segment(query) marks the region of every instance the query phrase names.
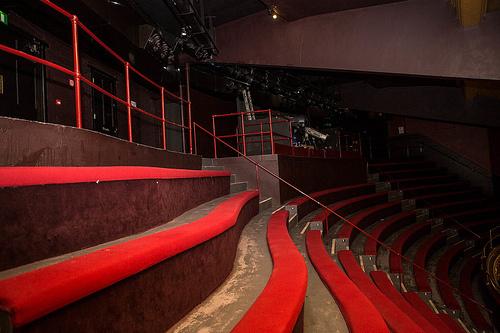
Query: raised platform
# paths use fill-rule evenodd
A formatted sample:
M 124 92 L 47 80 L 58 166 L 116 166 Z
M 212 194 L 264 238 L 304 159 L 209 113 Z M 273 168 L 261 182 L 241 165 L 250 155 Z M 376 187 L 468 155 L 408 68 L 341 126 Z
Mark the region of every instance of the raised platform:
M 194 155 L 179 153 L 130 142 L 94 131 L 67 126 L 4 117 L 0 117 L 0 166 L 110 166 L 119 165 L 150 166 L 185 169 L 201 169 L 201 157 Z

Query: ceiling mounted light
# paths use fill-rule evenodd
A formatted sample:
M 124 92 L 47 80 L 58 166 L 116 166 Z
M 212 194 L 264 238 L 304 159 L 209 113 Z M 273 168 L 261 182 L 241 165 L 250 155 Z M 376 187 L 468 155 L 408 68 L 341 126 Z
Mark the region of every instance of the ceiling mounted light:
M 277 20 L 279 18 L 279 14 L 276 6 L 272 5 L 274 6 L 270 7 L 268 11 L 269 11 L 269 16 L 270 14 L 273 20 Z

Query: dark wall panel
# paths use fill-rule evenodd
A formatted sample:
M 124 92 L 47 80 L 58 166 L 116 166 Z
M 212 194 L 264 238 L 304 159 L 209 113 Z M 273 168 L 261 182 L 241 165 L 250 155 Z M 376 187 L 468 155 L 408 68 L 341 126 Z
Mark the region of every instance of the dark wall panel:
M 272 20 L 266 11 L 225 24 L 217 28 L 217 40 L 220 51 L 217 62 L 269 65 L 391 73 L 412 74 L 432 76 L 486 79 L 500 79 L 500 12 L 488 13 L 478 28 L 464 29 L 457 20 L 455 12 L 446 1 L 426 0 L 411 0 L 390 4 L 315 16 L 291 22 Z
M 280 176 L 305 192 L 309 193 L 329 188 L 366 182 L 366 165 L 363 159 L 340 159 L 342 160 L 333 159 L 298 157 L 286 156 L 280 155 L 278 159 Z M 280 199 L 282 203 L 300 195 L 294 190 L 283 183 L 280 183 Z
M 92 131 L 63 126 L 9 118 L 0 117 L 0 165 L 9 166 L 104 166 L 121 165 L 150 166 L 187 169 L 201 169 L 201 157 L 193 155 L 176 153 L 133 143 Z

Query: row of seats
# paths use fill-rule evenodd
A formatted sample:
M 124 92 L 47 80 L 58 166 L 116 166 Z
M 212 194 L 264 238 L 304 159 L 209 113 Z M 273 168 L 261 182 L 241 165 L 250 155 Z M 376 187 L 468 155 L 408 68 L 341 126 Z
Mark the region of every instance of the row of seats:
M 273 268 L 271 276 L 264 289 L 257 299 L 235 327 L 232 332 L 292 332 L 298 323 L 303 321 L 298 319 L 302 312 L 307 288 L 307 270 L 304 259 L 289 236 L 288 229 L 288 211 L 280 210 L 272 215 L 268 223 L 267 239 L 273 262 Z M 296 330 L 302 330 L 298 326 Z
M 323 235 L 346 240 L 348 246 L 358 237 L 364 238 L 363 255 L 378 255 L 379 242 L 384 242 L 392 235 L 397 235 L 389 245 L 392 250 L 389 256 L 390 270 L 395 273 L 404 273 L 401 256 L 396 253 L 404 254 L 416 241 L 421 242 L 417 250 L 415 265 L 426 268 L 428 259 L 440 248 L 445 246 L 453 229 L 463 237 L 468 236 L 480 226 L 484 227 L 487 220 L 495 219 L 500 209 L 482 196 L 478 190 L 469 188 L 467 183 L 461 181 L 454 176 L 446 175 L 445 170 L 437 168 L 429 161 L 412 162 L 369 165 L 369 171 L 378 172 L 378 179 L 390 183 L 392 189 L 401 190 L 403 199 L 413 199 L 417 208 L 426 208 L 422 212 L 402 209 L 403 202 L 398 199 L 390 201 L 389 192 L 364 193 L 360 194 L 349 193 L 350 197 L 323 203 L 328 204 L 330 209 L 342 216 L 352 215 L 348 218 L 351 223 L 339 222 L 339 226 L 334 233 L 329 232 L 340 219 L 327 210 L 321 210 L 309 220 L 323 222 Z M 343 250 L 335 253 L 350 279 L 371 301 L 393 331 L 409 331 L 425 327 L 425 331 L 454 332 L 464 332 L 463 327 L 447 313 L 434 313 L 418 294 L 398 291 L 384 272 L 374 271 L 368 276 L 358 264 L 352 252 Z M 308 231 L 307 238 L 308 252 L 311 260 L 321 278 L 339 304 L 345 318 L 353 318 L 344 310 L 346 306 L 329 282 L 341 278 L 338 269 L 332 268 L 332 264 L 319 264 L 314 262 L 327 262 L 328 255 L 324 248 L 322 254 L 315 247 L 324 247 L 319 231 Z M 452 264 L 464 250 L 465 241 L 450 248 L 438 262 L 437 276 L 442 282 L 438 284 L 438 289 L 445 305 L 451 310 L 459 309 L 453 302 L 455 289 L 452 285 L 449 275 Z M 415 278 L 419 290 L 431 292 L 428 274 L 424 271 L 414 268 Z M 440 218 L 439 222 L 418 218 L 422 213 L 434 218 Z M 357 228 L 365 229 L 368 227 L 369 236 L 359 233 Z M 404 309 L 403 315 L 389 304 L 395 304 L 396 308 Z M 406 320 L 409 316 L 413 323 L 418 322 L 416 328 Z M 421 301 L 416 303 L 415 296 Z

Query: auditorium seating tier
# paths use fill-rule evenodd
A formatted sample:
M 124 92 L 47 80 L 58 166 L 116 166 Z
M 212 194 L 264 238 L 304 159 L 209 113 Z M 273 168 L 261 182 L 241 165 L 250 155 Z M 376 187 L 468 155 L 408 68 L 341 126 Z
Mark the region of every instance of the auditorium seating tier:
M 164 224 L 188 210 L 229 193 L 230 173 L 225 171 L 185 170 L 145 167 L 0 167 L 0 220 L 4 221 L 0 227 L 0 271 L 48 258 L 79 250 L 145 231 Z

